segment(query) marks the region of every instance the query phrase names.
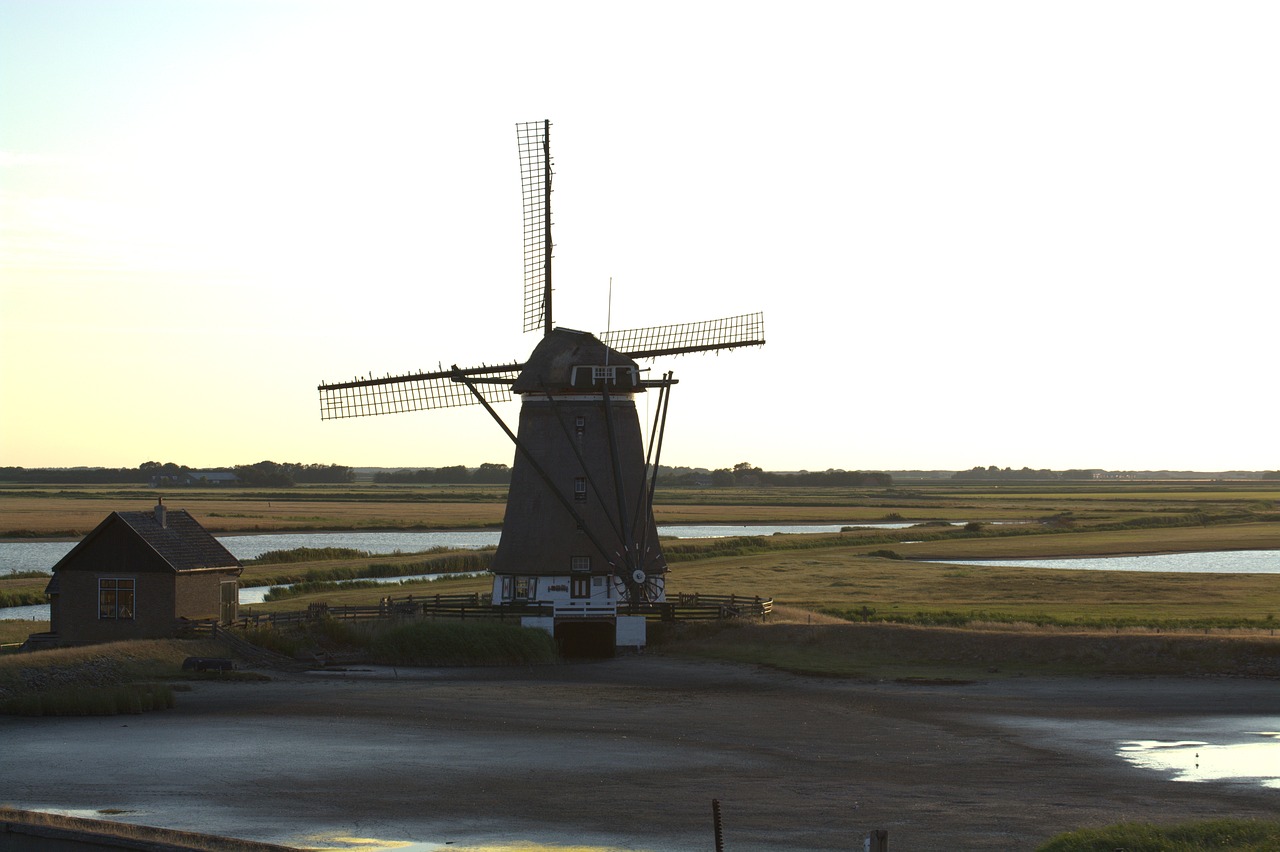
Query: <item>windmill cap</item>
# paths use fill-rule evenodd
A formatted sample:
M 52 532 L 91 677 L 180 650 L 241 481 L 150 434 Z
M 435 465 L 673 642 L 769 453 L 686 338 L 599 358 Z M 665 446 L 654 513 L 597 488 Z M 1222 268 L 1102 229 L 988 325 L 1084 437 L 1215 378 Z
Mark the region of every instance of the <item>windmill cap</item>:
M 543 337 L 527 361 L 512 388 L 514 393 L 519 394 L 574 389 L 574 368 L 607 366 L 630 371 L 633 376 L 638 368 L 635 361 L 610 348 L 590 333 L 557 327 Z

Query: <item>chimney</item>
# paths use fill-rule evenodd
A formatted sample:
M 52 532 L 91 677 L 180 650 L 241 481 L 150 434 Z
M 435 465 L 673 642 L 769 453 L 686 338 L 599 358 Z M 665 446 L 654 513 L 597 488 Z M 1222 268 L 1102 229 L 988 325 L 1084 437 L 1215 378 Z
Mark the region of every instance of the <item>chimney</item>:
M 166 511 L 161 498 L 157 498 L 157 504 L 154 511 L 155 519 L 161 528 L 167 528 L 166 517 Z

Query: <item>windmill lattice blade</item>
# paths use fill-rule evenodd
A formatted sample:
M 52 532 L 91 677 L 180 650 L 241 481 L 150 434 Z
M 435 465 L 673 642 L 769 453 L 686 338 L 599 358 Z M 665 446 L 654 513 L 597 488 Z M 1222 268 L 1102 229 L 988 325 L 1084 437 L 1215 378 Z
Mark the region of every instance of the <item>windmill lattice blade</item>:
M 511 399 L 511 385 L 522 367 L 519 363 L 499 366 L 453 370 L 323 384 L 319 386 L 322 420 L 337 419 L 471 405 L 479 402 L 460 378 L 464 375 L 475 384 L 484 386 L 488 403 L 505 402 Z
M 549 121 L 517 123 L 524 218 L 523 230 L 524 260 L 524 331 L 551 330 L 551 276 L 550 263 L 552 248 L 550 233 L 550 201 L 552 166 L 549 150 Z
M 607 332 L 598 336 L 607 345 L 633 359 L 760 345 L 764 345 L 763 314 L 759 312 L 714 320 L 657 327 Z

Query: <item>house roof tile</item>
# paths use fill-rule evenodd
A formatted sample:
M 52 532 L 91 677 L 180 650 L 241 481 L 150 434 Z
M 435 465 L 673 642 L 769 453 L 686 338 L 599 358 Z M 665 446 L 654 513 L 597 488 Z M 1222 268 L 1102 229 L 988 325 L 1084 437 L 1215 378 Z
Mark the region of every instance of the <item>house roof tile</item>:
M 164 526 L 157 521 L 154 511 L 127 511 L 114 513 L 151 547 L 177 572 L 222 567 L 239 567 L 240 563 L 224 546 L 185 510 L 166 509 Z

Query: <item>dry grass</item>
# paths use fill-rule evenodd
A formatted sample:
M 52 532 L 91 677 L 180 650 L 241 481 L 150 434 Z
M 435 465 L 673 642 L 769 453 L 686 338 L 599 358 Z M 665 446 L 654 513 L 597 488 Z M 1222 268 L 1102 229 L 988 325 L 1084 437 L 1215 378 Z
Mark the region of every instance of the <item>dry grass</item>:
M 92 530 L 113 510 L 150 510 L 159 494 L 171 508 L 187 510 L 207 529 L 214 533 L 292 531 L 407 529 L 463 529 L 496 526 L 502 522 L 505 494 L 487 492 L 477 497 L 482 502 L 423 502 L 405 499 L 402 492 L 388 491 L 375 500 L 347 500 L 338 495 L 326 500 L 323 492 L 313 492 L 314 499 L 281 499 L 273 495 L 214 496 L 197 492 L 141 492 L 123 495 L 107 492 L 88 492 L 73 496 L 0 495 L 0 537 L 19 535 L 78 538 Z
M 999 537 L 961 538 L 950 540 L 887 545 L 907 559 L 1013 558 L 1046 558 L 1090 555 L 1095 556 L 1197 551 L 1264 549 L 1280 549 L 1280 522 L 1250 522 L 1224 525 L 1077 532 Z
M 1001 619 L 1076 621 L 1137 620 L 1159 626 L 1171 620 L 1252 619 L 1264 623 L 1269 615 L 1280 620 L 1280 575 L 1215 574 L 1211 575 L 1084 571 L 985 566 L 939 565 L 860 556 L 840 548 L 718 558 L 677 564 L 670 575 L 668 593 L 747 594 L 774 598 L 776 602 L 809 610 L 854 613 L 866 607 L 875 611 L 877 617 L 908 616 L 919 612 L 1000 613 Z
M 1280 677 L 1280 637 L 1232 637 L 1135 633 L 1111 633 L 1032 629 L 1010 630 L 927 628 L 893 624 L 801 623 L 797 620 L 765 624 L 741 622 L 681 625 L 656 632 L 657 649 L 663 653 L 757 664 L 803 674 L 878 679 L 926 679 L 959 680 L 1028 675 L 1138 675 L 1226 675 Z
M 69 686 L 112 686 L 135 681 L 175 675 L 180 672 L 182 661 L 189 656 L 226 656 L 226 648 L 211 640 L 142 640 L 46 650 L 0 657 L 0 698 L 22 692 L 45 690 Z
M 1270 487 L 1261 483 L 1176 483 L 1138 488 L 1120 483 L 1065 485 L 1056 488 L 978 485 L 957 486 L 942 482 L 909 484 L 896 488 L 659 488 L 655 513 L 659 523 L 874 522 L 896 513 L 909 521 L 946 520 L 1025 520 L 1068 511 L 1085 523 L 1112 522 L 1146 514 L 1226 510 L 1280 505 L 1280 484 Z M 0 537 L 21 534 L 78 538 L 96 526 L 112 510 L 150 508 L 159 494 L 173 507 L 187 510 L 214 532 L 254 532 L 284 530 L 395 529 L 454 529 L 498 526 L 502 520 L 506 488 L 494 486 L 397 486 L 357 484 L 338 486 L 300 486 L 288 489 L 153 489 L 142 487 L 63 486 L 12 486 L 0 492 Z
M 46 632 L 49 628 L 49 621 L 11 620 L 0 620 L 0 646 L 4 645 L 21 644 L 33 633 Z

